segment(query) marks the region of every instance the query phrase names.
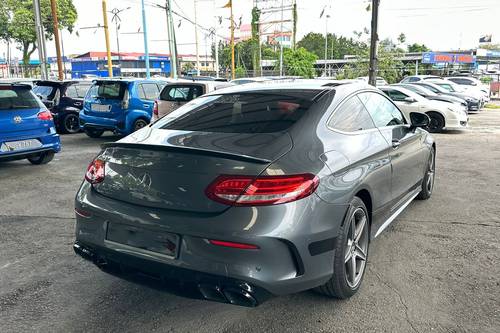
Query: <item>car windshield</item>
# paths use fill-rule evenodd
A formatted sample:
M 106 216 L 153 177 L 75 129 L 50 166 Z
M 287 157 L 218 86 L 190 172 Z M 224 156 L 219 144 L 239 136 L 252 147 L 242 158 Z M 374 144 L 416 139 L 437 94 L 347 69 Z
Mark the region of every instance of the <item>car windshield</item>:
M 299 91 L 272 91 L 249 93 L 238 93 L 201 97 L 171 113 L 169 117 L 163 119 L 152 127 L 177 130 L 211 132 L 236 133 L 267 133 L 285 131 L 298 121 L 312 105 L 312 99 L 320 92 L 316 90 Z
M 4 110 L 25 109 L 39 108 L 44 107 L 35 96 L 29 87 L 4 87 L 0 86 L 0 111 Z
M 45 100 L 49 99 L 49 97 L 53 91 L 55 89 L 51 86 L 41 85 L 37 85 L 33 87 L 33 92 L 38 96 L 40 96 Z
M 404 85 L 401 87 L 403 87 L 421 95 L 428 96 L 437 96 L 437 94 L 430 90 L 422 86 L 410 85 Z
M 96 81 L 89 91 L 89 95 L 94 98 L 113 99 L 121 99 L 123 98 L 126 86 L 124 82 L 100 81 Z

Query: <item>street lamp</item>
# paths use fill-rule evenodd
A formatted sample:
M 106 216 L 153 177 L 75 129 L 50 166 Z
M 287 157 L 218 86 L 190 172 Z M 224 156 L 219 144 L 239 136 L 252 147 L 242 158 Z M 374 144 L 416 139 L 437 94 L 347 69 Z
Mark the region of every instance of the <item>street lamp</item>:
M 120 13 L 131 8 L 132 7 L 128 7 L 122 9 L 114 8 L 109 12 L 113 15 L 111 21 L 115 23 L 116 39 L 117 44 L 118 60 L 121 61 L 120 47 L 119 42 L 119 35 L 118 31 L 120 27 L 121 18 L 119 16 Z

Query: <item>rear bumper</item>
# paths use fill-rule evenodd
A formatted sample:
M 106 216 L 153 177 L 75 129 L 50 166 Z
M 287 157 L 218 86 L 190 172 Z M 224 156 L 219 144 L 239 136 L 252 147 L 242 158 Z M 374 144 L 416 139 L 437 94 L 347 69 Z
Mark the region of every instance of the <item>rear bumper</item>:
M 87 115 L 82 110 L 79 114 L 80 123 L 80 127 L 83 131 L 86 128 L 92 128 L 111 131 L 123 134 L 126 134 L 127 132 L 125 119 L 117 118 L 112 118 L 98 117 Z
M 189 297 L 252 307 L 256 306 L 273 296 L 268 291 L 244 281 L 223 276 L 210 274 L 163 264 L 150 260 L 139 258 L 105 248 L 87 245 L 76 241 L 73 246 L 75 253 L 92 262 L 105 272 L 133 282 Z
M 138 269 L 152 265 L 166 271 L 187 269 L 201 275 L 206 274 L 221 278 L 242 281 L 253 287 L 261 289 L 272 295 L 280 295 L 293 293 L 317 287 L 330 279 L 333 273 L 333 260 L 337 234 L 347 206 L 324 203 L 315 194 L 296 202 L 277 206 L 249 207 L 233 207 L 219 214 L 203 214 L 175 212 L 134 205 L 104 197 L 94 191 L 89 183 L 84 183 L 76 197 L 76 207 L 89 213 L 89 217 L 76 216 L 76 242 L 85 245 L 114 262 L 125 265 L 137 259 Z M 176 233 L 179 237 L 178 252 L 176 258 L 170 258 L 160 254 L 120 244 L 106 240 L 108 224 L 114 222 L 127 224 L 158 232 Z M 230 248 L 210 244 L 207 239 L 223 240 L 257 245 L 260 249 L 250 250 Z M 314 219 L 309 218 L 314 214 Z
M 32 149 L 28 149 L 16 151 L 0 151 L 0 160 L 10 160 L 21 159 L 35 155 L 41 152 L 47 151 L 51 151 L 57 154 L 61 149 L 60 139 L 58 134 L 56 134 L 55 129 L 51 128 L 49 134 L 40 136 L 41 135 L 31 135 L 27 134 L 22 136 L 14 137 L 13 136 L 0 138 L 0 147 L 5 142 L 23 140 L 31 139 L 35 139 L 39 140 L 42 144 L 42 146 Z

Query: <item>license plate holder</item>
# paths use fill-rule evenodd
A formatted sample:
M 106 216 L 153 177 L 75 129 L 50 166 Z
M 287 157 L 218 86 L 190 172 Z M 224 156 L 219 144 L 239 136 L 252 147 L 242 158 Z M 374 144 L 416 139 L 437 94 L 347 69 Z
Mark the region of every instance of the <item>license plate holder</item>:
M 176 234 L 166 232 L 149 230 L 144 228 L 121 223 L 109 222 L 107 226 L 106 240 L 116 243 L 164 255 L 170 258 L 176 258 L 178 250 L 179 236 Z
M 2 152 L 3 151 L 16 151 L 42 147 L 42 145 L 40 141 L 36 139 L 26 139 L 28 140 L 23 140 L 4 142 L 1 147 Z
M 111 108 L 111 105 L 103 104 L 91 104 L 91 110 L 95 112 L 110 112 Z

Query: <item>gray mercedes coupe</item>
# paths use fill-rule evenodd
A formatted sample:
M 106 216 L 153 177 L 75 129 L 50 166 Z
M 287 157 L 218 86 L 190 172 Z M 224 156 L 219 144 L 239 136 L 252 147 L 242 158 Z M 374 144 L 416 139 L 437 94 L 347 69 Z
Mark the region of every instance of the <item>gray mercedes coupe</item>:
M 134 281 L 152 281 L 161 285 L 173 281 L 192 286 L 199 298 L 247 306 L 256 306 L 271 296 L 313 289 L 328 296 L 344 299 L 353 296 L 361 286 L 369 253 L 369 244 L 415 199 L 428 199 L 433 192 L 436 148 L 433 137 L 424 129 L 430 122 L 425 114 L 412 113 L 409 120 L 380 90 L 362 83 L 309 80 L 242 85 L 219 90 L 196 99 L 156 122 L 114 143 L 105 143 L 100 153 L 89 165 L 75 202 L 76 222 L 75 252 L 94 263 L 104 271 Z

